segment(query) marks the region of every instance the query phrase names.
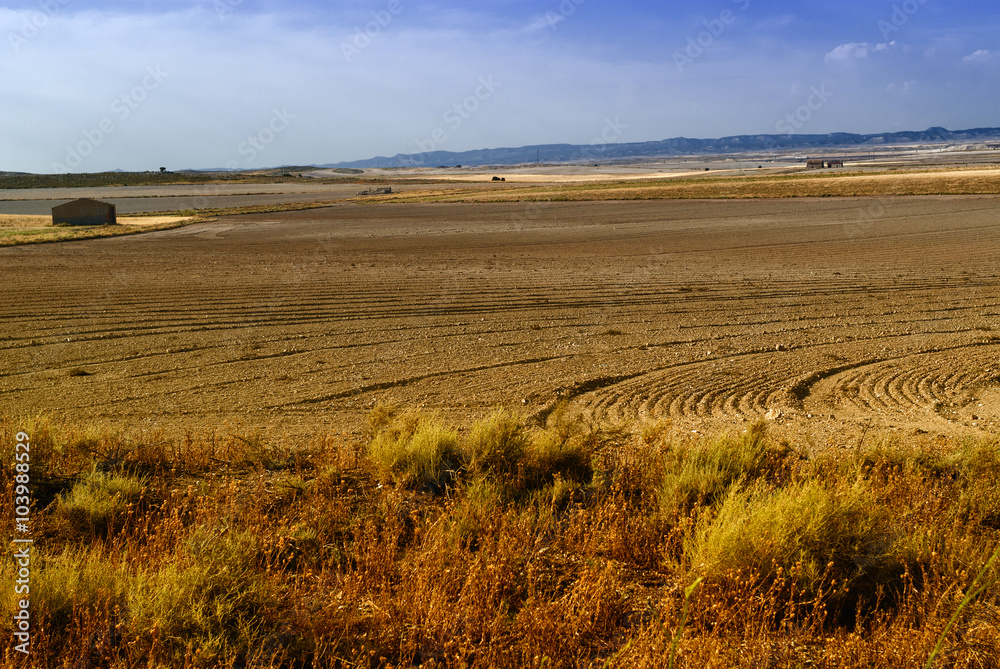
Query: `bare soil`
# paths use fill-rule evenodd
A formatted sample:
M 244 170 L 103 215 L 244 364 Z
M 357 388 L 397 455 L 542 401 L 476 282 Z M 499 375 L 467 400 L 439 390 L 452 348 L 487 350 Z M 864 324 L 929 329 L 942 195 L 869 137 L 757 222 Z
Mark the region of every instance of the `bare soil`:
M 872 432 L 963 434 L 1000 431 L 1000 196 L 454 204 L 347 204 L 307 211 L 237 216 L 133 236 L 0 249 L 0 414 L 52 413 L 65 418 L 174 430 L 219 428 L 226 421 L 293 438 L 318 429 L 359 431 L 371 407 L 381 402 L 433 408 L 462 425 L 500 404 L 542 416 L 561 398 L 604 419 L 669 418 L 677 431 L 711 431 L 766 417 L 781 431 L 819 445 L 850 442 Z

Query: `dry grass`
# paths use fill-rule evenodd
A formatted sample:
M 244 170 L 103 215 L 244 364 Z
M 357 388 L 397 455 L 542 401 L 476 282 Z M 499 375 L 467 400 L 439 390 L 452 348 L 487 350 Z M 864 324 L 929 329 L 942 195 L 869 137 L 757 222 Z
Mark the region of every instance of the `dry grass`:
M 952 170 L 895 170 L 884 172 L 847 172 L 835 174 L 809 174 L 683 178 L 641 181 L 616 181 L 558 186 L 517 187 L 501 190 L 467 191 L 434 195 L 417 194 L 397 197 L 393 201 L 436 201 L 459 202 L 635 200 L 644 199 L 696 199 L 826 197 L 882 197 L 916 195 L 959 195 L 1000 193 L 1000 169 L 956 169 Z
M 25 228 L 32 229 L 52 226 L 52 221 L 51 216 L 37 215 L 0 215 L 0 230 Z
M 135 215 L 131 216 L 121 216 L 117 217 L 117 223 L 121 225 L 144 226 L 157 226 L 165 224 L 178 224 L 190 222 L 193 217 L 154 215 Z
M 87 226 L 52 226 L 51 217 L 43 216 L 5 216 L 0 219 L 0 247 L 36 243 L 54 242 L 118 236 L 148 231 L 169 229 L 182 226 L 192 221 L 190 217 L 162 217 L 156 222 L 139 221 L 139 217 L 124 219 L 122 223 L 117 225 Z
M 32 666 L 44 667 L 663 667 L 672 655 L 675 667 L 921 667 L 943 637 L 938 666 L 995 667 L 1000 656 L 1000 593 L 990 586 L 960 610 L 963 597 L 998 576 L 994 567 L 979 575 L 1000 538 L 994 483 L 1000 462 L 1000 440 L 938 445 L 881 441 L 866 450 L 840 449 L 812 459 L 770 439 L 761 425 L 739 434 L 683 445 L 671 440 L 668 424 L 604 427 L 557 409 L 546 425 L 532 427 L 510 412 L 498 412 L 462 433 L 425 414 L 380 408 L 372 417 L 371 434 L 359 445 L 334 435 L 318 435 L 309 443 L 275 445 L 237 429 L 170 440 L 159 433 L 123 433 L 104 427 L 63 425 L 43 417 L 0 421 L 4 509 L 12 498 L 14 434 L 22 430 L 32 437 Z M 12 593 L 3 593 L 0 632 L 10 639 Z M 6 644 L 0 667 L 29 666 Z M 13 582 L 12 560 L 0 565 L 4 584 Z M 696 486 L 699 470 L 713 483 Z

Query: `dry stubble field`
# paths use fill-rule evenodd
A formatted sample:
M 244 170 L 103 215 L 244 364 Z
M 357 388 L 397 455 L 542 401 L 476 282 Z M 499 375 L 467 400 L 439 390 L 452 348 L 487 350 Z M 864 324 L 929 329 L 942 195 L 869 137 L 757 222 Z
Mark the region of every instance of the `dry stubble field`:
M 832 438 L 874 430 L 961 435 L 1000 429 L 1000 197 L 987 195 L 841 199 L 345 205 L 307 211 L 237 216 L 134 236 L 0 249 L 4 299 L 0 305 L 0 414 L 50 413 L 64 419 L 173 430 L 217 428 L 227 421 L 273 435 L 303 436 L 321 430 L 358 432 L 369 410 L 378 403 L 432 408 L 462 426 L 500 405 L 543 416 L 559 399 L 605 418 L 670 417 L 678 430 L 706 432 L 768 417 L 777 430 L 821 446 Z

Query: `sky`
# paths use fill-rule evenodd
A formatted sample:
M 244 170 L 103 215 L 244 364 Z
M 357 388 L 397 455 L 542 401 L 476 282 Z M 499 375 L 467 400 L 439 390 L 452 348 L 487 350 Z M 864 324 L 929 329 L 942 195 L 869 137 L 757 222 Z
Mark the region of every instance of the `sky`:
M 487 2 L 396 0 L 96 0 L 0 0 L 0 170 L 42 173 L 269 166 L 322 164 L 434 150 L 455 151 L 552 143 L 594 144 L 753 134 L 874 133 L 944 127 L 952 130 L 1000 126 L 1000 5 L 994 0 L 843 0 L 836 3 L 777 0 L 707 0 L 695 3 L 664 0 L 494 0 Z

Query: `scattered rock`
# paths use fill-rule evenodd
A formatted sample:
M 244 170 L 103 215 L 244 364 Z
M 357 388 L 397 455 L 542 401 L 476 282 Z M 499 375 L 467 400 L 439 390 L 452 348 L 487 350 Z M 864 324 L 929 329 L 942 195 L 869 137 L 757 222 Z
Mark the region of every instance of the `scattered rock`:
M 775 350 L 780 352 L 789 350 L 787 346 L 783 344 L 777 344 L 775 348 Z
M 765 419 L 769 421 L 775 421 L 781 418 L 783 414 L 781 410 L 775 408 L 769 410 L 765 415 Z

